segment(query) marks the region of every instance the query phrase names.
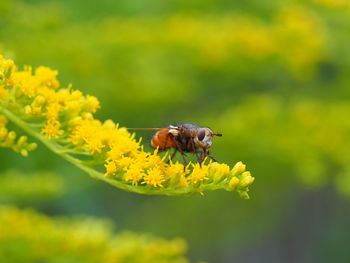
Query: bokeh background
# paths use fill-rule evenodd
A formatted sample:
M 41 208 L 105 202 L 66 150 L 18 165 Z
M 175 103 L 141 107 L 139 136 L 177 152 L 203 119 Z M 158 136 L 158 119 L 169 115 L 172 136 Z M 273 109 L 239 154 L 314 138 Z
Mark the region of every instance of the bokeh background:
M 26 159 L 5 149 L 0 149 L 0 202 L 23 208 L 31 207 L 49 216 L 72 216 L 81 215 L 109 218 L 120 229 L 152 234 L 166 238 L 183 237 L 189 244 L 189 259 L 219 263 L 242 262 L 348 262 L 350 258 L 350 117 L 350 3 L 346 0 L 252 0 L 248 1 L 208 0 L 143 1 L 139 0 L 0 0 L 0 53 L 15 60 L 18 65 L 48 66 L 59 71 L 59 79 L 62 87 L 72 83 L 74 87 L 99 98 L 102 106 L 97 115 L 100 119 L 112 119 L 126 127 L 153 127 L 164 126 L 177 121 L 190 121 L 206 126 L 225 135 L 221 138 L 215 138 L 212 151 L 218 160 L 231 164 L 242 160 L 257 179 L 251 188 L 249 201 L 241 200 L 236 194 L 218 191 L 189 197 L 142 196 L 121 191 L 102 182 L 94 180 L 41 146 Z M 152 132 L 138 132 L 147 148 Z M 24 179 L 22 173 L 30 173 L 30 180 Z

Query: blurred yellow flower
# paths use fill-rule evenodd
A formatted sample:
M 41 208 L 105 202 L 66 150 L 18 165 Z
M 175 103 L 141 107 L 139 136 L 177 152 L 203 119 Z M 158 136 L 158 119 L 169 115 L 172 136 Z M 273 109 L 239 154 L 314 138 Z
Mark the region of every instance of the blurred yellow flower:
M 92 218 L 51 218 L 31 210 L 20 210 L 14 207 L 8 206 L 0 206 L 0 223 L 1 227 L 0 238 L 2 253 L 0 253 L 0 262 L 9 262 L 9 254 L 11 259 L 15 258 L 17 262 L 52 262 L 62 258 L 64 262 L 70 261 L 75 263 L 77 259 L 81 262 L 104 262 L 123 263 L 138 262 L 167 263 L 189 263 L 185 255 L 187 248 L 186 242 L 181 239 L 165 240 L 161 238 L 143 234 L 137 234 L 129 232 L 114 233 L 111 221 Z M 21 248 L 21 253 L 15 253 L 13 249 L 17 247 Z

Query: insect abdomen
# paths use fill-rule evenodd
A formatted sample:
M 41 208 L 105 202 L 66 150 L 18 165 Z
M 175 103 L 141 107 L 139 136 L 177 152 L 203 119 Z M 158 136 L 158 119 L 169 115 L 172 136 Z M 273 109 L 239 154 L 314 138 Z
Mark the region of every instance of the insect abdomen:
M 171 128 L 164 128 L 155 133 L 151 140 L 151 145 L 153 148 L 157 148 L 157 147 L 161 150 L 176 147 L 176 145 L 174 141 L 172 140 L 171 136 L 172 136 L 171 132 Z

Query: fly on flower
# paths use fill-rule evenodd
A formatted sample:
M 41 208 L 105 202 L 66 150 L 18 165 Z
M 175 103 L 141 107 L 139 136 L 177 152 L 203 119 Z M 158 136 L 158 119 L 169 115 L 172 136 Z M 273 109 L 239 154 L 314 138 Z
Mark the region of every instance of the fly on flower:
M 200 126 L 196 124 L 192 123 L 179 123 L 163 128 L 130 128 L 128 129 L 143 130 L 158 130 L 153 136 L 151 140 L 151 145 L 153 148 L 157 148 L 162 151 L 167 150 L 173 148 L 174 151 L 170 158 L 171 161 L 178 151 L 182 156 L 185 167 L 187 163 L 185 157 L 185 153 L 191 153 L 195 154 L 200 165 L 206 157 L 208 157 L 215 161 L 216 161 L 214 157 L 210 155 L 209 149 L 212 144 L 212 136 L 222 136 L 222 133 L 215 133 L 209 128 Z

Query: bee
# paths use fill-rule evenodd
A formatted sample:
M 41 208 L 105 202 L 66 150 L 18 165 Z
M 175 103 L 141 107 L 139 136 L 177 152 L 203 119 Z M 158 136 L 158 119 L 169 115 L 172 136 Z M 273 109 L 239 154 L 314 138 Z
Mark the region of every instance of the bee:
M 193 123 L 179 123 L 163 128 L 128 128 L 131 129 L 158 130 L 152 137 L 150 142 L 152 147 L 156 149 L 157 148 L 161 151 L 169 150 L 170 149 L 174 149 L 174 151 L 170 158 L 169 162 L 174 158 L 177 152 L 181 154 L 185 167 L 187 164 L 185 157 L 186 153 L 192 153 L 196 155 L 198 162 L 200 166 L 206 157 L 210 158 L 216 162 L 216 159 L 210 155 L 209 149 L 212 145 L 212 140 L 213 136 L 222 136 L 222 133 L 214 133 L 211 129 L 207 127 L 203 127 Z

